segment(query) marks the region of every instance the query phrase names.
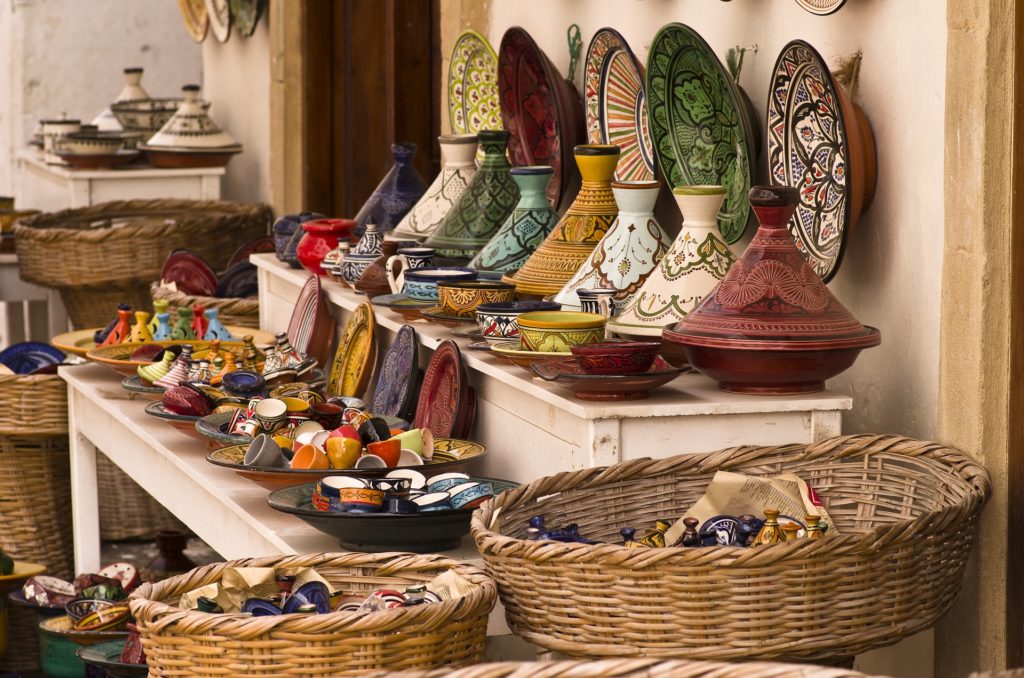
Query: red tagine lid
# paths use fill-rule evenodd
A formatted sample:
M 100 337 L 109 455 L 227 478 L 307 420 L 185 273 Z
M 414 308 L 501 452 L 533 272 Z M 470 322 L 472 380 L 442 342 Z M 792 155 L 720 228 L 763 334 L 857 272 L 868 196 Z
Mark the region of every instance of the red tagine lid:
M 356 227 L 356 221 L 351 219 L 335 218 L 322 218 L 303 222 L 301 226 L 305 232 L 330 235 L 346 235 Z
M 865 327 L 837 300 L 797 249 L 787 226 L 799 200 L 798 189 L 786 186 L 754 186 L 749 193 L 750 203 L 760 223 L 758 231 L 743 255 L 731 268 L 725 277 L 697 308 L 674 327 L 664 331 L 664 340 L 679 344 L 711 348 L 787 351 L 801 351 L 866 348 L 880 344 L 880 334 L 876 329 Z

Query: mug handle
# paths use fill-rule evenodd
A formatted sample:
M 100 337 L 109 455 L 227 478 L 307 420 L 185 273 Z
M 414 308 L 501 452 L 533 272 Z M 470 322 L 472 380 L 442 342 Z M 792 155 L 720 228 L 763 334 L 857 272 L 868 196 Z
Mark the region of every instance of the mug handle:
M 397 294 L 401 292 L 404 284 L 404 271 L 406 267 L 404 258 L 400 255 L 396 254 L 389 257 L 385 264 L 386 274 L 392 293 Z M 398 268 L 397 275 L 393 272 L 396 264 Z
M 607 319 L 610 319 L 612 314 L 612 302 L 610 297 L 606 296 L 602 296 L 597 299 L 598 307 L 598 313 Z M 606 339 L 610 338 L 611 334 L 606 325 L 605 329 L 604 338 Z

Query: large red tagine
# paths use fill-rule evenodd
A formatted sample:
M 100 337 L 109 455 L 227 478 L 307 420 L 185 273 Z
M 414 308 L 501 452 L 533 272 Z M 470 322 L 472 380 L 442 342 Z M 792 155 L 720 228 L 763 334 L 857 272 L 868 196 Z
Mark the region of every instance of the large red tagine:
M 879 330 L 862 325 L 832 294 L 797 249 L 786 226 L 798 202 L 798 189 L 784 186 L 758 186 L 749 190 L 750 203 L 761 225 L 742 258 L 734 264 L 726 276 L 692 313 L 662 335 L 665 341 L 679 345 L 694 368 L 717 381 L 723 391 L 759 394 L 804 394 L 824 390 L 824 381 L 851 367 L 862 349 L 879 345 L 881 339 Z

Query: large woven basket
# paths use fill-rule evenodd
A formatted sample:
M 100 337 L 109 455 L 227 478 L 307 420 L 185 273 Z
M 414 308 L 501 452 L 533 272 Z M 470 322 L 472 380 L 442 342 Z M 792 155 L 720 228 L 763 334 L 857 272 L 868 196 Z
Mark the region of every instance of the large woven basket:
M 629 658 L 630 659 L 570 660 L 539 662 L 507 662 L 485 663 L 458 669 L 447 669 L 424 671 L 408 671 L 373 674 L 371 678 L 389 676 L 393 678 L 659 678 L 865 678 L 866 674 L 850 670 L 806 665 L 759 662 L 754 663 L 732 664 L 718 662 Z
M 150 294 L 153 300 L 161 299 L 167 300 L 169 312 L 172 318 L 176 317 L 177 309 L 183 307 L 190 309 L 197 304 L 202 304 L 206 309 L 217 308 L 219 320 L 224 324 L 255 328 L 259 328 L 259 303 L 258 298 L 223 298 L 203 296 L 188 295 L 165 286 L 161 286 L 159 282 L 153 282 L 150 287 Z
M 161 530 L 190 531 L 187 527 L 150 495 L 129 476 L 102 453 L 98 453 L 96 466 L 99 503 L 101 540 L 109 541 L 150 540 Z
M 155 584 L 144 584 L 131 597 L 131 608 L 143 640 L 151 676 L 296 675 L 323 676 L 362 675 L 371 670 L 400 670 L 470 664 L 482 660 L 488 616 L 496 601 L 495 583 L 479 569 L 441 556 L 390 553 L 376 554 L 346 553 L 257 558 L 209 565 Z M 249 617 L 236 614 L 210 614 L 179 609 L 176 604 L 183 593 L 220 580 L 225 568 L 242 566 L 287 568 L 313 566 L 334 588 L 351 595 L 365 595 L 378 588 L 404 589 L 408 585 L 427 582 L 442 571 L 452 570 L 479 586 L 467 596 L 455 600 L 364 615 L 354 613 Z
M 817 444 L 736 448 L 659 460 L 641 459 L 614 466 L 557 474 L 503 493 L 475 511 L 470 529 L 495 581 L 512 630 L 530 642 L 575 657 L 651 656 L 692 659 L 832 661 L 890 644 L 934 624 L 956 597 L 991 483 L 987 471 L 957 450 L 896 436 L 857 435 L 830 439 Z M 761 475 L 795 472 L 815 487 L 841 534 L 752 549 L 734 547 L 630 549 L 618 545 L 620 527 L 650 528 L 656 518 L 678 519 L 698 499 L 718 469 Z M 593 545 L 518 540 L 532 515 L 543 514 L 549 526 L 578 522 L 582 533 L 607 544 Z
M 185 248 L 204 258 L 217 270 L 222 269 L 239 244 L 266 235 L 273 214 L 267 205 L 208 201 L 159 199 L 117 201 L 38 215 L 21 220 L 13 230 L 21 277 L 27 281 L 59 290 L 73 325 L 78 329 L 106 325 L 113 316 L 118 303 L 127 303 L 136 308 L 150 308 L 149 284 L 159 277 L 166 256 L 174 249 Z

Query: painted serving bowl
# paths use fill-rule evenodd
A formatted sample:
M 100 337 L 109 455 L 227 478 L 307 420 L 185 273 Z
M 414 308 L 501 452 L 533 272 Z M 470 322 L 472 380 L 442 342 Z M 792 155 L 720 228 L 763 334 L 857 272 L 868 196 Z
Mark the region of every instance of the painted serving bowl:
M 654 362 L 661 344 L 657 342 L 625 341 L 602 341 L 589 344 L 573 346 L 571 351 L 584 371 L 589 374 L 632 374 L 646 372 Z
M 58 151 L 79 155 L 108 155 L 116 153 L 124 146 L 124 139 L 121 132 L 76 132 L 65 135 L 59 140 Z
M 520 343 L 523 349 L 532 351 L 569 353 L 573 346 L 598 342 L 604 340 L 606 319 L 600 314 L 570 311 L 538 311 L 521 314 L 518 319 Z
M 427 268 L 407 270 L 404 273 L 403 291 L 406 296 L 416 301 L 425 302 L 439 302 L 438 285 L 443 283 L 464 282 L 469 282 L 477 279 L 477 273 L 474 269 L 462 267 L 451 267 L 449 268 Z
M 444 314 L 466 318 L 473 318 L 476 310 L 480 305 L 501 302 L 512 302 L 515 297 L 515 286 L 507 283 L 487 281 L 441 282 L 437 285 L 438 293 L 439 307 Z
M 483 337 L 491 342 L 511 340 L 517 340 L 519 336 L 519 326 L 517 320 L 520 314 L 537 311 L 558 311 L 562 305 L 552 301 L 521 300 L 504 302 L 481 304 L 475 311 L 478 323 Z

